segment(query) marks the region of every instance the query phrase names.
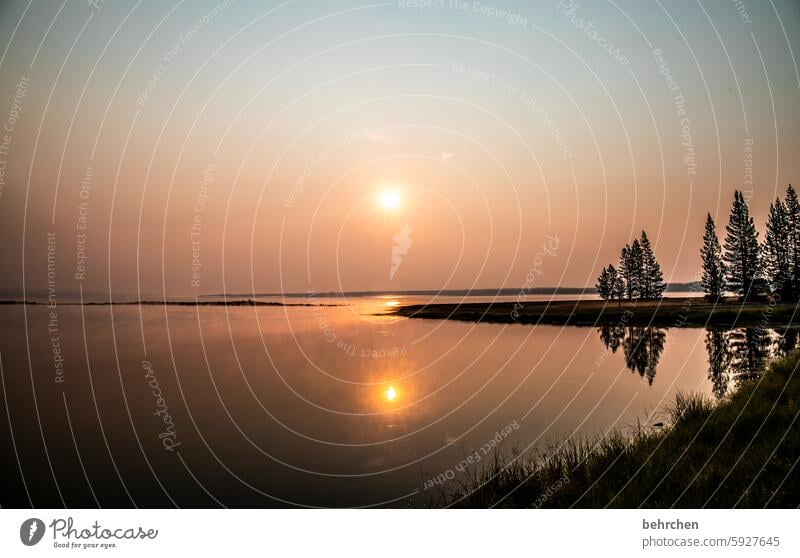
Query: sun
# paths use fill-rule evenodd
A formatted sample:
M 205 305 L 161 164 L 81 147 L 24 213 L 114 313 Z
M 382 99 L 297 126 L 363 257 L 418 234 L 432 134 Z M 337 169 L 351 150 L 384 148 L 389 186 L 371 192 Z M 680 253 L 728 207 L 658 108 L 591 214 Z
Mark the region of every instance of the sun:
M 388 190 L 381 193 L 379 197 L 379 202 L 381 206 L 385 209 L 390 210 L 395 210 L 399 208 L 401 204 L 402 200 L 398 192 L 392 190 Z
M 396 390 L 393 386 L 389 386 L 385 391 L 384 395 L 387 400 L 391 402 L 395 400 L 396 399 L 398 394 Z

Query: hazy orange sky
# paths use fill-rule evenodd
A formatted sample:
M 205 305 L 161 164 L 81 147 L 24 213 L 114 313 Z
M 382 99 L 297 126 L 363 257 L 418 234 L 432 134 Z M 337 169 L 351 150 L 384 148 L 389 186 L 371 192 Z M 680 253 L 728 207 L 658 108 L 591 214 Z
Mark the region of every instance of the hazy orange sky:
M 761 232 L 768 203 L 791 182 L 800 182 L 800 80 L 792 51 L 800 19 L 798 2 L 595 2 L 436 2 L 421 9 L 412 2 L 182 2 L 34 2 L 6 1 L 0 7 L 0 114 L 6 130 L 0 153 L 0 248 L 4 260 L 1 289 L 46 289 L 50 252 L 58 290 L 191 295 L 216 292 L 520 287 L 533 268 L 536 286 L 591 286 L 600 267 L 616 260 L 619 248 L 644 227 L 650 235 L 668 281 L 689 281 L 699 278 L 698 252 L 707 210 L 724 226 L 734 189 L 745 189 Z M 386 190 L 397 194 L 397 208 L 379 203 Z

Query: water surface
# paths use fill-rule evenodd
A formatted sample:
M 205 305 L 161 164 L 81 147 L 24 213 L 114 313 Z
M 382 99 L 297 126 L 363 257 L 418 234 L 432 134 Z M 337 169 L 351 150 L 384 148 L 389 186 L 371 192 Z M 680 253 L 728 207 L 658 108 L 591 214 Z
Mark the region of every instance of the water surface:
M 1 306 L 4 403 L 9 411 L 2 425 L 5 470 L 2 505 L 69 506 L 355 506 L 424 504 L 443 479 L 462 475 L 466 457 L 478 468 L 496 451 L 548 449 L 570 438 L 601 436 L 611 428 L 662 422 L 665 408 L 679 390 L 721 397 L 745 377 L 757 373 L 769 357 L 796 345 L 795 331 L 553 327 L 403 319 L 381 314 L 398 304 L 420 302 L 419 297 L 307 298 L 306 302 L 339 306 L 289 307 L 57 306 L 54 317 L 46 306 Z

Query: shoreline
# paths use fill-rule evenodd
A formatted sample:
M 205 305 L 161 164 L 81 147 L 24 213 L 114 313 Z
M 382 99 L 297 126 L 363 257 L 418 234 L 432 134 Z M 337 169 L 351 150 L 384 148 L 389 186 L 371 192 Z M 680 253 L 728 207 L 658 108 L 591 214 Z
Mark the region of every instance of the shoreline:
M 638 301 L 564 300 L 526 302 L 469 302 L 457 304 L 449 303 L 400 306 L 389 314 L 412 318 L 512 324 L 576 326 L 590 327 L 601 326 L 703 327 L 788 327 L 800 325 L 800 302 L 778 303 L 768 300 L 759 300 L 743 302 L 733 297 L 726 298 L 718 302 L 712 302 L 701 297 L 665 298 L 656 300 Z
M 630 431 L 615 430 L 597 439 L 564 442 L 550 453 L 497 454 L 491 463 L 470 472 L 466 479 L 448 486 L 430 502 L 430 507 L 486 508 L 492 506 L 519 508 L 735 508 L 797 508 L 800 485 L 800 468 L 796 467 L 800 441 L 800 433 L 795 424 L 800 408 L 800 375 L 800 351 L 770 363 L 761 377 L 744 381 L 738 390 L 717 404 L 702 396 L 678 394 L 667 410 L 666 425 L 636 426 Z
M 344 306 L 340 304 L 287 303 L 272 301 L 257 301 L 250 299 L 244 300 L 222 301 L 163 301 L 153 300 L 131 301 L 124 301 L 114 302 L 110 301 L 92 302 L 57 302 L 56 306 L 116 306 L 120 305 L 131 306 L 242 306 L 293 307 L 329 307 Z M 16 305 L 49 306 L 49 302 L 18 300 L 0 300 L 0 305 Z

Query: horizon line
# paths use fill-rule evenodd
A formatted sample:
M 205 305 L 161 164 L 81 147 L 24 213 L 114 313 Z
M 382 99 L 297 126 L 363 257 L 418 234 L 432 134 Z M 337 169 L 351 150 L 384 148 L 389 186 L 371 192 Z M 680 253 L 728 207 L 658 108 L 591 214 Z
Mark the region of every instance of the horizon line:
M 577 287 L 571 286 L 547 286 L 543 287 L 522 288 L 516 287 L 434 289 L 412 289 L 390 290 L 385 289 L 371 290 L 338 291 L 274 292 L 248 292 L 212 293 L 197 295 L 201 298 L 208 297 L 240 297 L 244 296 L 259 297 L 303 297 L 358 296 L 381 295 L 438 295 L 445 294 L 474 295 L 479 296 L 483 295 L 528 294 L 557 294 L 561 291 L 565 294 L 596 293 L 596 286 Z M 667 283 L 666 290 L 674 291 L 676 287 L 688 287 L 699 284 L 699 281 Z

